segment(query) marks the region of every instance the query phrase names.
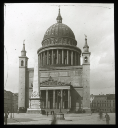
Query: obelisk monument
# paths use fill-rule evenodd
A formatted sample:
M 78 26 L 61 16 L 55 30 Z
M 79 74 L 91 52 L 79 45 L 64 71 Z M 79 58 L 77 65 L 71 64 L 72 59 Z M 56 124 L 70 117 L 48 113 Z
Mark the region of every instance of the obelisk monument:
M 37 56 L 35 60 L 34 71 L 33 86 L 33 91 L 31 95 L 31 98 L 29 100 L 29 108 L 27 109 L 27 113 L 41 113 L 41 104 L 40 89 L 40 85 L 39 70 L 39 64 L 38 60 L 39 60 Z

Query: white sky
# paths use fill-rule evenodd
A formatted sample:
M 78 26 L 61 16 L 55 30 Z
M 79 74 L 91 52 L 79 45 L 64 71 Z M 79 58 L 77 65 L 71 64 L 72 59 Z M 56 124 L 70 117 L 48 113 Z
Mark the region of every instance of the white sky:
M 37 50 L 41 47 L 41 43 L 43 39 L 45 33 L 48 28 L 52 25 L 56 23 L 56 19 L 58 14 L 58 6 L 56 5 L 61 5 L 60 9 L 61 15 L 63 19 L 62 22 L 70 27 L 74 33 L 77 41 L 77 45 L 83 52 L 83 48 L 85 40 L 84 34 L 88 35 L 87 36 L 87 40 L 89 47 L 89 51 L 91 52 L 90 61 L 91 65 L 90 66 L 91 71 L 90 72 L 90 84 L 91 88 L 90 90 L 91 94 L 100 94 L 101 92 L 105 94 L 108 93 L 115 93 L 115 77 L 114 42 L 114 4 L 91 4 L 57 3 L 50 3 L 45 4 L 41 3 L 32 4 L 23 4 L 25 3 L 20 4 L 16 3 L 14 4 L 6 3 L 4 7 L 4 46 L 5 44 L 4 53 L 4 86 L 6 90 L 14 92 L 18 92 L 19 76 L 19 56 L 21 55 L 21 51 L 23 46 L 23 41 L 25 38 L 25 46 L 27 53 L 27 57 L 29 58 L 28 63 L 28 68 L 34 68 L 34 60 L 37 54 Z M 8 78 L 7 76 L 8 73 Z

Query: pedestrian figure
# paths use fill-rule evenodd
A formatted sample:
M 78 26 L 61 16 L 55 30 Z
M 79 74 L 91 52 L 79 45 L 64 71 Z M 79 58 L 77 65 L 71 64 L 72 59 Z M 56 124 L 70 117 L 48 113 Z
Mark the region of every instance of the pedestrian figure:
M 19 109 L 18 107 L 17 114 L 19 114 Z
M 47 115 L 48 117 L 48 113 L 47 111 Z
M 9 109 L 8 111 L 8 116 L 9 114 Z
M 110 118 L 110 116 L 106 113 L 105 117 L 106 119 L 106 124 L 109 124 Z
M 56 114 L 54 113 L 52 117 L 52 120 L 51 125 L 53 125 L 57 124 Z
M 102 119 L 103 115 L 102 110 L 100 110 L 99 113 L 100 119 Z
M 7 125 L 7 121 L 8 115 L 6 111 L 5 114 L 4 119 L 5 125 Z
M 92 114 L 92 109 L 91 111 L 91 116 Z

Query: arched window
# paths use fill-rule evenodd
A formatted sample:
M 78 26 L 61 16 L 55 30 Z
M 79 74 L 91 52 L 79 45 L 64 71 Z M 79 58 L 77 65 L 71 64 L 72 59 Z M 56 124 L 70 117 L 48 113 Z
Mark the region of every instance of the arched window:
M 21 64 L 21 66 L 24 66 L 24 61 L 22 59 Z
M 86 63 L 88 59 L 86 56 L 85 59 L 84 57 L 85 63 Z

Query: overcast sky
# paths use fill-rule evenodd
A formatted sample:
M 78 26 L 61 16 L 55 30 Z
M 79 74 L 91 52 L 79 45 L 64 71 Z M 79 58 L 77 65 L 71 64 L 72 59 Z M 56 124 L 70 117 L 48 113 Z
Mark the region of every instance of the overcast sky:
M 48 28 L 52 25 L 56 23 L 56 19 L 58 14 L 58 6 L 56 5 L 61 5 L 60 9 L 61 15 L 63 19 L 62 22 L 71 28 L 75 35 L 77 41 L 77 45 L 83 52 L 83 48 L 85 41 L 84 33 L 87 35 L 87 40 L 89 47 L 89 51 L 91 52 L 90 61 L 90 94 L 98 94 L 115 93 L 115 71 L 114 48 L 114 4 L 78 4 L 70 3 L 72 4 L 62 3 L 58 3 L 52 4 L 54 3 L 46 4 L 41 3 L 31 4 L 21 4 L 15 3 L 17 4 L 5 4 L 4 9 L 4 67 L 4 86 L 6 90 L 14 92 L 18 92 L 19 78 L 19 56 L 21 55 L 21 51 L 23 46 L 23 41 L 25 38 L 25 46 L 27 53 L 27 57 L 29 58 L 28 63 L 28 68 L 34 68 L 34 61 L 37 54 L 37 50 L 41 47 L 41 43 L 43 39 L 45 33 Z

